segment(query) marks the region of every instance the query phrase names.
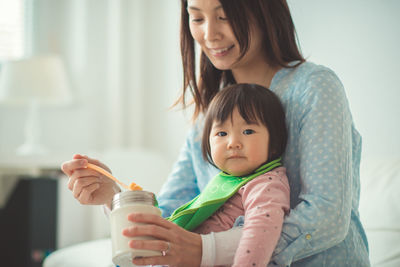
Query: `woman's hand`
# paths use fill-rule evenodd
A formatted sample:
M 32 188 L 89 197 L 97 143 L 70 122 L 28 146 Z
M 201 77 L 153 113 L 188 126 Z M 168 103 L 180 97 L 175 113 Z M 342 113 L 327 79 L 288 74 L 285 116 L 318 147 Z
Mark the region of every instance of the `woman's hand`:
M 62 171 L 69 177 L 68 188 L 73 192 L 73 196 L 82 204 L 106 204 L 110 207 L 113 196 L 121 190 L 112 180 L 93 170 L 87 168 L 87 163 L 91 163 L 99 166 L 111 172 L 108 167 L 97 160 L 79 154 L 75 154 L 72 160 L 63 163 L 61 167 Z
M 128 216 L 129 220 L 136 223 L 147 223 L 145 224 L 135 225 L 123 230 L 123 235 L 128 237 L 145 236 L 152 236 L 158 240 L 132 240 L 128 243 L 130 247 L 136 249 L 143 249 L 154 250 L 163 252 L 164 256 L 145 257 L 133 260 L 133 263 L 137 265 L 164 265 L 180 267 L 188 266 L 189 267 L 200 266 L 202 254 L 202 241 L 200 235 L 186 230 L 169 221 L 155 215 L 139 213 L 133 213 Z

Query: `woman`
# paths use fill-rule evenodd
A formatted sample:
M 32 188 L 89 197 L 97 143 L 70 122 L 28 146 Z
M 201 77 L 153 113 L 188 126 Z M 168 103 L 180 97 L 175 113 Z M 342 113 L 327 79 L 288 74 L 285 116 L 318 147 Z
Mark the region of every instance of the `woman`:
M 358 214 L 359 188 L 359 165 L 361 145 L 361 138 L 354 126 L 343 86 L 331 70 L 305 61 L 297 47 L 293 22 L 285 0 L 182 0 L 181 44 L 184 72 L 184 89 L 180 100 L 184 104 L 185 95 L 190 92 L 194 97 L 196 122 L 190 132 L 172 173 L 163 187 L 158 198 L 164 216 L 168 215 L 176 208 L 198 194 L 218 171 L 202 159 L 199 136 L 202 129 L 202 115 L 207 109 L 208 105 L 221 86 L 233 83 L 255 83 L 269 88 L 280 97 L 285 109 L 289 134 L 287 147 L 283 160 L 289 178 L 291 193 L 291 210 L 284 222 L 281 236 L 270 262 L 270 266 L 369 266 L 367 241 Z M 173 266 L 230 265 L 239 241 L 242 230 L 239 226 L 225 232 L 200 236 L 182 229 L 168 221 L 148 215 L 133 214 L 128 218 L 133 221 L 151 223 L 151 225 L 134 227 L 125 230 L 124 234 L 128 236 L 153 235 L 160 240 L 131 242 L 132 247 L 164 251 L 164 257 L 136 259 L 134 263 L 139 265 L 162 264 Z M 74 159 L 64 164 L 62 169 L 70 178 L 69 187 L 80 202 L 86 204 L 109 204 L 113 195 L 119 189 L 98 174 L 84 168 L 87 162 L 102 164 L 87 157 L 76 155 Z M 194 42 L 201 46 L 200 77 L 195 76 Z

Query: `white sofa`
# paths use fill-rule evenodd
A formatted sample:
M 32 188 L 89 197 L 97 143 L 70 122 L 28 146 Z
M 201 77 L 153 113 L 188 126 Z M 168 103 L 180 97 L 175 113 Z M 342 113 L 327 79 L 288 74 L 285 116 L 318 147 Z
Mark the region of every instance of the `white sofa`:
M 378 159 L 363 159 L 361 165 L 361 186 L 360 215 L 364 226 L 366 230 L 369 241 L 371 264 L 375 267 L 400 267 L 400 167 L 400 158 L 396 158 L 384 159 L 380 158 Z M 109 239 L 103 239 L 83 243 L 62 249 L 53 253 L 45 260 L 44 267 L 108 267 L 112 266 L 111 255 L 111 243 Z
M 108 238 L 105 239 L 102 239 L 85 242 L 75 245 L 58 250 L 54 252 L 47 257 L 44 262 L 43 267 L 112 267 L 116 266 L 112 263 L 111 240 Z
M 362 222 L 366 230 L 369 243 L 370 255 L 372 266 L 381 267 L 400 267 L 400 158 L 370 158 L 362 160 L 360 174 L 362 178 L 361 183 L 360 214 Z

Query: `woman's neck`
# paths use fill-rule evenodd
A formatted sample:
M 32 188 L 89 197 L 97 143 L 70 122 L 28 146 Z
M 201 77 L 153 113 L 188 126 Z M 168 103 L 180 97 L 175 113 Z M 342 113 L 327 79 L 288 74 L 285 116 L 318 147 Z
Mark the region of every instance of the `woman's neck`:
M 265 87 L 269 88 L 272 80 L 275 74 L 281 67 L 273 67 L 266 63 L 263 64 L 260 64 L 251 68 L 234 69 L 233 68 L 232 73 L 237 83 L 251 83 L 261 85 Z

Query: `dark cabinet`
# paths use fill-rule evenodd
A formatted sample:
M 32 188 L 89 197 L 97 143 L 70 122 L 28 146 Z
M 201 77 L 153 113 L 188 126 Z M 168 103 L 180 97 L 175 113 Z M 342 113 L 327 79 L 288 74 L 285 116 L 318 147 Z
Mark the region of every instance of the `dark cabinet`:
M 1 265 L 13 267 L 38 267 L 42 266 L 44 258 L 50 253 L 56 249 L 57 206 L 57 180 L 50 177 L 46 177 L 34 178 L 21 176 L 18 182 L 6 203 L 0 210 L 0 243 Z

